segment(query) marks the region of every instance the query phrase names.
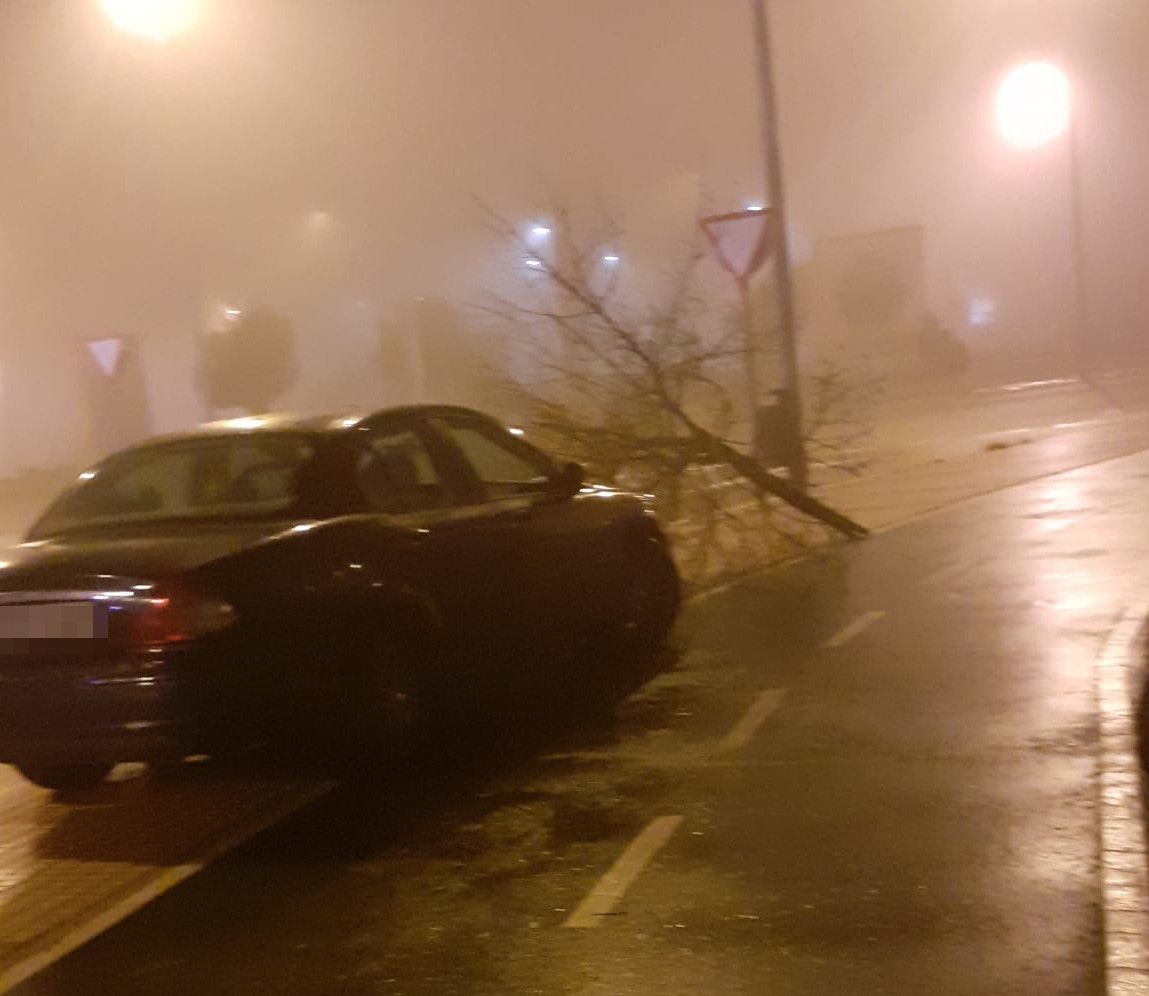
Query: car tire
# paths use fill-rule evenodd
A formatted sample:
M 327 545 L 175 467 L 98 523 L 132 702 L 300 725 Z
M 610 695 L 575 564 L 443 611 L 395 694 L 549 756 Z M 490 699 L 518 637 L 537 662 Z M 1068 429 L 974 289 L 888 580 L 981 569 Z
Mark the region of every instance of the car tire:
M 652 537 L 640 543 L 632 557 L 624 588 L 621 627 L 623 641 L 628 648 L 643 652 L 653 651 L 665 642 L 677 619 L 681 602 L 681 583 L 676 565 L 664 544 Z
M 25 779 L 40 787 L 60 792 L 75 791 L 91 788 L 101 784 L 112 769 L 114 765 L 97 763 L 83 764 L 59 764 L 28 762 L 15 764 L 16 768 Z
M 415 662 L 417 658 L 414 648 L 400 638 L 367 639 L 350 686 L 355 698 L 350 705 L 350 729 L 352 733 L 354 759 L 358 762 L 389 765 L 410 761 L 425 744 L 428 724 L 428 700 L 426 685 Z

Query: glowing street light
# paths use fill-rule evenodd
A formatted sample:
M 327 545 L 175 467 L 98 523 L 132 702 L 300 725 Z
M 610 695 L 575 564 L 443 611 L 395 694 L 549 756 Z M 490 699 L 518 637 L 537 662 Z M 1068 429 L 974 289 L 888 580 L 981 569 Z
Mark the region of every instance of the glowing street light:
M 99 0 L 106 15 L 115 27 L 126 33 L 158 43 L 166 42 L 193 29 L 199 21 L 202 0 Z
M 1072 111 L 1071 84 L 1063 69 L 1049 62 L 1029 62 L 1016 67 L 1004 78 L 997 92 L 996 109 L 996 120 L 998 131 L 1007 143 L 1017 148 L 1036 148 L 1047 144 L 1063 135 L 1069 129 Z
M 1066 135 L 1073 265 L 1072 270 L 1072 290 L 1076 314 L 1074 332 L 1069 345 L 1070 361 L 1079 378 L 1087 379 L 1084 347 L 1088 337 L 1089 313 L 1083 261 L 1084 251 L 1080 172 L 1076 114 L 1073 105 L 1073 88 L 1067 73 L 1053 62 L 1031 61 L 1017 66 L 1004 77 L 997 91 L 995 113 L 997 130 L 1006 144 L 1025 150 L 1041 148 Z

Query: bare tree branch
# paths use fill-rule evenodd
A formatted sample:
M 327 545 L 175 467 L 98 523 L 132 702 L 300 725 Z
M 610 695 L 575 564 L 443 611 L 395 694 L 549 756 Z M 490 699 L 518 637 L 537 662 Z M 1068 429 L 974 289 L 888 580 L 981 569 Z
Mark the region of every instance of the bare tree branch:
M 577 238 L 569 211 L 554 211 L 552 231 L 561 250 L 556 259 L 534 250 L 513 225 L 485 205 L 480 205 L 490 226 L 520 257 L 529 276 L 522 298 L 494 298 L 487 312 L 528 331 L 528 342 L 540 351 L 535 367 L 547 380 L 518 385 L 518 395 L 530 407 L 535 430 L 559 442 L 595 470 L 616 475 L 625 464 L 648 464 L 659 487 L 677 506 L 690 469 L 710 464 L 724 467 L 756 496 L 759 519 L 771 516 L 774 498 L 852 539 L 867 535 L 866 529 L 761 465 L 730 436 L 740 419 L 730 393 L 746 355 L 735 322 L 718 318 L 714 302 L 701 292 L 697 276 L 703 255 L 697 243 L 670 269 L 669 294 L 636 312 L 621 301 L 625 288 L 613 272 L 604 280 L 595 279 L 604 242 Z M 812 454 L 827 463 L 855 438 L 856 423 L 841 419 L 855 395 L 847 382 L 832 370 L 813 377 L 807 426 Z M 733 512 L 704 488 L 690 493 L 705 496 L 694 504 L 713 531 L 726 534 L 746 526 L 746 508 Z M 778 529 L 781 538 L 794 543 L 801 530 Z M 618 237 L 617 227 L 600 221 L 599 229 Z

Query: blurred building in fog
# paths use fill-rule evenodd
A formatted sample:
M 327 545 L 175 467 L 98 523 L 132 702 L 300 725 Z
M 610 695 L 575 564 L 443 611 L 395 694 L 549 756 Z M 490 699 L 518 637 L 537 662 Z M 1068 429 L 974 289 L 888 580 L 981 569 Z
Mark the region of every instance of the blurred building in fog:
M 399 305 L 390 318 L 380 322 L 377 356 L 377 395 L 375 403 L 381 405 L 432 402 L 488 408 L 499 404 L 499 383 L 507 368 L 507 340 L 498 332 L 465 323 L 457 307 L 444 300 L 419 296 Z
M 800 312 L 802 357 L 806 366 L 825 360 L 847 369 L 862 368 L 873 375 L 899 382 L 922 377 L 926 363 L 919 344 L 927 313 L 925 286 L 925 234 L 921 226 L 904 226 L 875 232 L 819 240 L 811 260 L 798 268 L 798 305 Z

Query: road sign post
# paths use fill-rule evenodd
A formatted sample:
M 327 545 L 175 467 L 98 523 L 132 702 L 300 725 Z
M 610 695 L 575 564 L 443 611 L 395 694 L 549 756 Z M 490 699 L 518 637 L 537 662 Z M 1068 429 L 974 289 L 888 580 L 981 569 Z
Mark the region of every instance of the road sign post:
M 801 438 L 801 419 L 796 386 L 784 368 L 784 388 L 772 392 L 776 402 L 764 406 L 758 366 L 758 346 L 752 325 L 750 302 L 750 280 L 777 251 L 777 229 L 771 209 L 752 209 L 703 218 L 700 223 L 720 265 L 734 278 L 742 300 L 745 368 L 748 414 L 752 437 L 752 454 L 763 466 L 785 466 L 794 485 L 804 488 L 806 483 L 804 450 Z

